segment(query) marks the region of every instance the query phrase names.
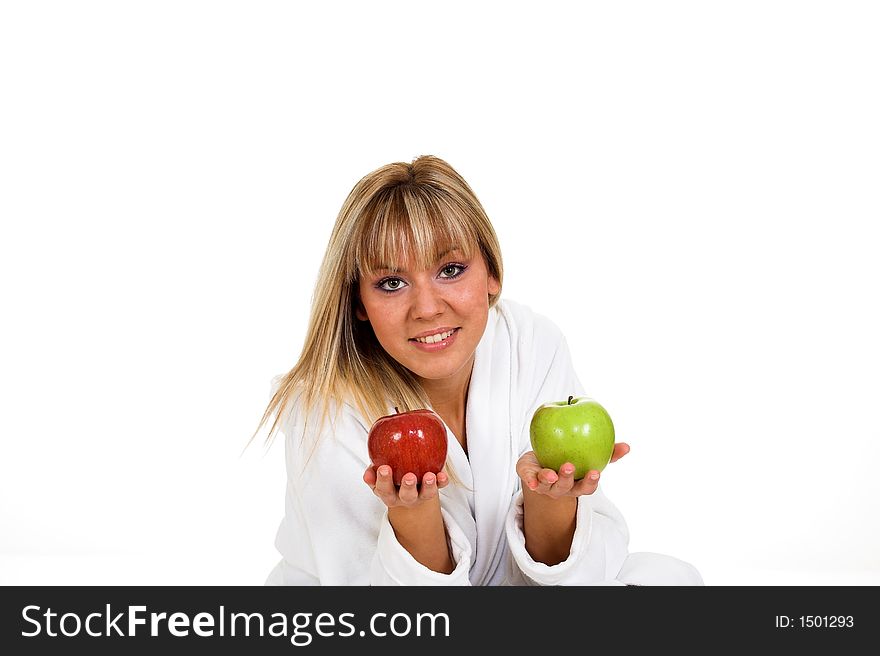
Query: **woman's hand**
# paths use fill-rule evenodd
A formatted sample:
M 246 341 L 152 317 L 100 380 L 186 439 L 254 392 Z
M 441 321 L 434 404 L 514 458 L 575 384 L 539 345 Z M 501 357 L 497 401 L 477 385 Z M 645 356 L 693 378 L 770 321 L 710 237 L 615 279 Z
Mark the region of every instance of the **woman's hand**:
M 592 494 L 597 489 L 600 477 L 600 472 L 595 470 L 589 470 L 582 479 L 575 481 L 574 476 L 575 466 L 569 462 L 563 464 L 559 472 L 546 468 L 541 467 L 533 451 L 529 451 L 521 456 L 516 465 L 516 470 L 522 482 L 523 488 L 539 494 L 553 498 L 568 497 L 575 497 Z M 615 462 L 624 456 L 631 450 L 627 443 L 615 443 L 610 462 Z
M 394 485 L 391 466 L 383 465 L 377 468 L 371 466 L 366 469 L 363 476 L 364 481 L 388 508 L 413 508 L 437 498 L 440 490 L 447 485 L 449 481 L 447 474 L 442 471 L 436 474 L 428 472 L 424 475 L 421 484 L 417 485 L 417 476 L 411 472 L 405 474 L 399 487 Z
M 433 571 L 445 574 L 451 573 L 455 566 L 449 549 L 445 526 L 441 514 L 439 490 L 447 485 L 449 480 L 445 472 L 427 473 L 423 476 L 421 485 L 417 485 L 417 476 L 411 472 L 405 473 L 399 487 L 394 485 L 391 466 L 382 465 L 377 468 L 369 466 L 364 473 L 363 480 L 387 507 L 388 520 L 400 545 L 410 553 L 415 560 Z

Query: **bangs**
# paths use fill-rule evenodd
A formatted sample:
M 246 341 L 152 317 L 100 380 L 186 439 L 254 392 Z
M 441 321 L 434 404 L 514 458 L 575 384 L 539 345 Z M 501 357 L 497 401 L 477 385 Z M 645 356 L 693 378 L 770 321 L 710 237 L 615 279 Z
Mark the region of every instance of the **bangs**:
M 399 186 L 376 198 L 367 208 L 354 240 L 355 254 L 351 260 L 356 268 L 348 273 L 351 282 L 362 276 L 371 276 L 381 269 L 402 270 L 411 267 L 422 269 L 431 267 L 447 252 L 453 249 L 460 250 L 468 259 L 473 255 L 479 241 L 472 222 L 462 213 L 456 210 L 444 199 L 423 188 Z

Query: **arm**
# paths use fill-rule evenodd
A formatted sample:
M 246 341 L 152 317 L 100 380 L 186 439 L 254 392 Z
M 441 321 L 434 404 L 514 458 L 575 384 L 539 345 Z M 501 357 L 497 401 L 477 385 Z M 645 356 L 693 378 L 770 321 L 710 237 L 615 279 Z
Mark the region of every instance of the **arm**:
M 573 496 L 556 500 L 523 487 L 524 532 L 526 549 L 533 560 L 551 566 L 568 559 L 576 526 L 577 499 Z
M 418 562 L 433 571 L 449 575 L 454 569 L 454 563 L 449 550 L 444 522 L 440 509 L 439 489 L 448 484 L 448 478 L 444 472 L 425 474 L 420 487 L 416 487 L 416 476 L 411 473 L 404 475 L 399 491 L 394 485 L 390 467 L 384 465 L 376 471 L 371 466 L 364 474 L 364 480 L 388 508 L 388 520 L 400 545 Z
M 601 491 L 598 479 L 586 478 L 576 482 L 562 469 L 562 473 L 541 469 L 531 452 L 529 425 L 535 409 L 544 402 L 584 394 L 584 390 L 575 372 L 566 340 L 557 327 L 544 318 L 514 306 L 510 309 L 508 324 L 514 326 L 516 348 L 513 352 L 512 379 L 516 385 L 517 423 L 511 428 L 518 439 L 518 452 L 522 455 L 515 465 L 521 488 L 513 494 L 507 520 L 506 535 L 516 568 L 525 578 L 526 583 L 542 585 L 590 585 L 614 580 L 628 553 L 628 530 L 623 516 Z M 617 460 L 628 448 L 624 445 L 618 445 Z
M 615 506 L 607 499 L 600 488 L 590 495 L 583 495 L 577 498 L 576 528 L 571 543 L 570 552 L 565 560 L 554 565 L 550 565 L 533 559 L 526 548 L 524 526 L 524 510 L 522 494 L 517 493 L 514 498 L 507 519 L 505 530 L 516 572 L 510 577 L 523 579 L 519 585 L 540 585 L 545 586 L 568 585 L 588 585 L 619 584 L 619 573 L 628 555 L 628 534 L 625 521 Z
M 564 463 L 559 472 L 541 468 L 531 450 L 522 456 L 517 464 L 517 472 L 522 481 L 523 511 L 523 529 L 526 549 L 533 560 L 551 566 L 563 562 L 569 557 L 575 532 L 579 496 L 593 494 L 598 488 L 600 472 L 593 470 L 587 473 L 585 477 L 577 481 L 573 479 L 574 467 L 571 463 Z M 610 462 L 615 462 L 629 452 L 629 446 L 624 443 L 617 443 Z
M 510 383 L 510 436 L 515 455 L 509 465 L 515 468 L 505 532 L 510 553 L 510 580 L 536 585 L 589 585 L 614 580 L 627 556 L 629 535 L 624 517 L 596 485 L 571 500 L 538 499 L 532 492 L 537 491 L 523 479 L 528 478 L 516 458 L 531 451 L 529 427 L 533 413 L 543 403 L 585 393 L 575 372 L 567 343 L 559 328 L 548 319 L 514 303 L 498 305 L 505 320 L 498 331 L 508 330 L 509 340 L 500 340 L 500 346 L 510 345 L 509 371 L 500 372 Z M 556 472 L 544 472 L 541 480 L 545 488 L 552 488 L 560 475 Z M 558 512 L 547 513 L 548 508 L 555 508 Z M 499 355 L 503 365 L 505 352 Z
M 364 483 L 369 462 L 366 446 L 367 429 L 352 411 L 346 409 L 318 438 L 313 449 L 314 435 L 303 439 L 302 427 L 291 422 L 284 426 L 287 479 L 284 517 L 279 528 L 275 544 L 282 557 L 267 579 L 266 584 L 297 585 L 468 585 L 472 547 L 463 532 L 441 508 L 436 493 L 431 512 L 417 517 L 400 509 L 391 511 Z M 438 563 L 437 545 L 442 545 L 442 555 L 450 561 Z

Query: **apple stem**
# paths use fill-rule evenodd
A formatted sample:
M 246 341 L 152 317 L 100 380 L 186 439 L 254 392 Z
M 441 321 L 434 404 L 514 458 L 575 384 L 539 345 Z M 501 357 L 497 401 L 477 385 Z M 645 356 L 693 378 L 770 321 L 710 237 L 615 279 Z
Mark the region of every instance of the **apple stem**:
M 399 411 L 397 406 L 395 406 L 394 409 L 396 414 L 399 414 Z
M 571 405 L 572 403 L 573 396 L 570 395 L 568 398 L 568 405 Z

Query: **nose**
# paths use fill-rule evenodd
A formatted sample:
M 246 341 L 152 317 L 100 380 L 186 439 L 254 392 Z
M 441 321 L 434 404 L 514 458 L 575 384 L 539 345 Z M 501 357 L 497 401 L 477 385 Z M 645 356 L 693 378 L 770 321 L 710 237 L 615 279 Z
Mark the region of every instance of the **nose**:
M 435 317 L 443 312 L 445 305 L 442 295 L 442 291 L 430 284 L 419 284 L 415 286 L 412 298 L 411 315 L 413 319 L 430 319 Z

